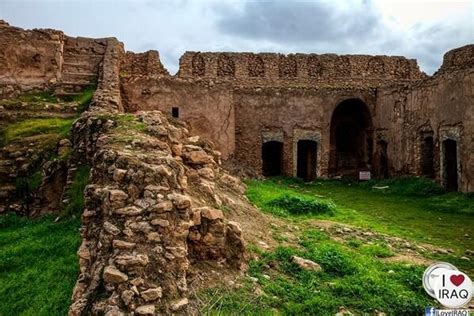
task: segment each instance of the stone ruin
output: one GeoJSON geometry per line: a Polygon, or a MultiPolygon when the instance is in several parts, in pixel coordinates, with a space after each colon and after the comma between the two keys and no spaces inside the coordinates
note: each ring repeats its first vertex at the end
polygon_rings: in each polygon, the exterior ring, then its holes
{"type": "Polygon", "coordinates": [[[123,146],[122,137],[130,137],[130,130],[120,128],[111,116],[100,112],[85,115],[75,124],[75,147],[93,158],[93,172],[85,193],[86,208],[82,216],[83,227],[81,233],[83,241],[78,253],[80,258],[80,275],[73,293],[73,303],[70,309],[70,315],[94,314],[119,315],[133,311],[138,315],[174,312],[188,312],[188,284],[187,277],[193,261],[218,261],[238,271],[245,269],[245,248],[241,229],[238,223],[226,220],[222,208],[248,208],[247,201],[242,198],[245,188],[238,180],[219,167],[220,155],[198,137],[191,137],[186,128],[171,124],[161,112],[139,112],[135,121],[146,126],[144,132],[132,133],[133,139],[130,145],[123,146]]]}
{"type": "MultiPolygon", "coordinates": [[[[431,77],[419,70],[415,60],[397,56],[340,55],[329,54],[217,53],[187,52],[181,57],[179,72],[171,76],[162,65],[157,51],[139,53],[125,52],[123,44],[114,38],[96,39],[69,37],[58,30],[25,30],[10,26],[3,20],[0,24],[0,98],[8,98],[33,90],[53,90],[57,96],[76,95],[86,87],[97,86],[90,108],[75,122],[71,145],[74,151],[74,164],[66,166],[67,179],[71,177],[77,164],[88,163],[93,167],[89,185],[85,193],[86,202],[81,233],[83,241],[79,251],[81,273],[74,290],[70,315],[99,314],[111,315],[197,312],[188,299],[192,276],[206,273],[198,263],[207,261],[218,263],[234,273],[245,268],[245,252],[244,239],[263,228],[234,221],[237,213],[250,219],[260,216],[244,197],[245,186],[221,166],[242,175],[259,176],[282,175],[300,177],[309,182],[317,178],[356,177],[360,171],[370,171],[373,177],[416,175],[429,177],[451,190],[474,192],[473,124],[474,45],[469,45],[446,52],[442,67],[431,77]]],[[[1,168],[10,166],[3,157],[1,168]]],[[[2,108],[3,116],[11,110],[2,108]]]]}

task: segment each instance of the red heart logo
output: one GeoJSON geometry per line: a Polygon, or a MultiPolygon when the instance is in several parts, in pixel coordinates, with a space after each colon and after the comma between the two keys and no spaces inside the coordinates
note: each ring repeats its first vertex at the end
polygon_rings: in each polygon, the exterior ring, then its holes
{"type": "Polygon", "coordinates": [[[450,279],[451,283],[452,283],[456,286],[457,286],[461,285],[464,281],[465,278],[464,275],[451,275],[450,279]]]}

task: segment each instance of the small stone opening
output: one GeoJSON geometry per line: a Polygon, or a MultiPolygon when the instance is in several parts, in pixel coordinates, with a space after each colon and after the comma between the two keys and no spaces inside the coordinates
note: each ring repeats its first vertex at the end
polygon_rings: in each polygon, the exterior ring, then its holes
{"type": "Polygon", "coordinates": [[[449,191],[458,191],[458,174],[457,151],[457,141],[450,139],[446,139],[448,140],[443,141],[443,151],[444,161],[443,165],[444,171],[444,180],[445,188],[449,191]]]}
{"type": "Polygon", "coordinates": [[[299,140],[297,144],[297,177],[301,178],[305,181],[312,181],[316,179],[317,157],[317,142],[310,140],[299,140]]]}
{"type": "Polygon", "coordinates": [[[179,107],[172,107],[172,117],[177,118],[179,118],[179,107]]]}
{"type": "Polygon", "coordinates": [[[428,136],[423,139],[423,140],[421,148],[421,156],[422,172],[423,176],[430,178],[434,178],[435,176],[434,163],[434,144],[433,137],[429,136],[428,136]]]}
{"type": "Polygon", "coordinates": [[[262,144],[262,172],[265,177],[271,176],[275,176],[282,175],[283,142],[273,141],[269,141],[262,144]]]}

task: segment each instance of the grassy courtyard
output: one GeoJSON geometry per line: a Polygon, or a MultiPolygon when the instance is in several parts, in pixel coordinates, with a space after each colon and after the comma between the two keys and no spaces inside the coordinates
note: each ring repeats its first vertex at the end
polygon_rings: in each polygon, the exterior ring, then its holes
{"type": "MultiPolygon", "coordinates": [[[[472,261],[461,259],[466,249],[473,250],[474,200],[472,195],[445,192],[432,183],[418,179],[402,179],[363,183],[328,181],[305,183],[294,179],[278,178],[266,180],[249,180],[247,194],[251,202],[265,212],[280,219],[284,226],[272,227],[269,232],[280,244],[268,250],[254,244],[247,245],[251,258],[247,275],[240,280],[237,287],[224,285],[198,293],[204,314],[240,314],[334,315],[343,306],[354,314],[372,314],[376,311],[382,311],[389,315],[419,315],[425,307],[438,305],[423,291],[421,277],[427,263],[393,260],[399,250],[381,242],[366,242],[362,239],[336,239],[330,232],[322,230],[316,223],[346,224],[356,229],[397,237],[417,245],[428,244],[451,251],[445,254],[429,251],[418,254],[427,262],[441,260],[450,262],[472,275],[474,271],[472,261]],[[303,270],[291,261],[293,254],[311,260],[323,267],[321,272],[303,270]],[[295,227],[290,231],[294,238],[289,238],[285,226],[295,227]]],[[[80,242],[79,232],[80,220],[69,217],[56,223],[51,216],[32,220],[9,214],[0,217],[0,315],[66,315],[72,289],[78,274],[78,263],[76,252],[80,242]]],[[[89,170],[85,167],[78,173],[77,184],[69,194],[80,196],[89,170]]],[[[68,214],[77,214],[83,203],[79,197],[77,204],[68,214]]]]}
{"type": "Polygon", "coordinates": [[[281,244],[275,249],[267,250],[257,245],[250,245],[249,249],[253,255],[247,277],[238,290],[221,287],[204,293],[209,301],[204,307],[204,311],[214,314],[249,314],[334,315],[343,307],[355,314],[372,314],[380,310],[389,315],[420,315],[426,306],[438,305],[425,293],[420,280],[428,262],[439,260],[449,261],[470,274],[474,271],[472,262],[461,258],[467,248],[473,250],[474,200],[472,195],[444,192],[441,188],[427,180],[411,178],[362,183],[334,181],[321,181],[306,183],[293,179],[278,178],[262,181],[249,179],[247,195],[251,201],[264,212],[274,215],[297,228],[295,241],[289,242],[287,233],[280,227],[273,227],[271,233],[281,244]],[[316,226],[317,222],[344,223],[361,230],[397,237],[411,245],[429,245],[450,250],[446,254],[428,250],[416,254],[424,263],[413,261],[408,257],[404,260],[390,260],[397,256],[398,249],[381,242],[369,242],[359,239],[338,239],[316,226]],[[319,273],[303,270],[291,261],[293,254],[319,263],[323,270],[319,273]]]}

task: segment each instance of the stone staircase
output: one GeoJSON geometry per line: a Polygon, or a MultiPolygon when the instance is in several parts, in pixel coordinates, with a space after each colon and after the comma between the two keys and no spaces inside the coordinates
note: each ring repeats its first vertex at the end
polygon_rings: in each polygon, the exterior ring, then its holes
{"type": "Polygon", "coordinates": [[[93,50],[79,47],[76,39],[66,39],[63,58],[62,73],[61,80],[56,88],[55,94],[59,97],[69,97],[77,95],[82,91],[88,87],[96,85],[98,78],[99,68],[103,58],[103,54],[98,53],[93,50]]]}

